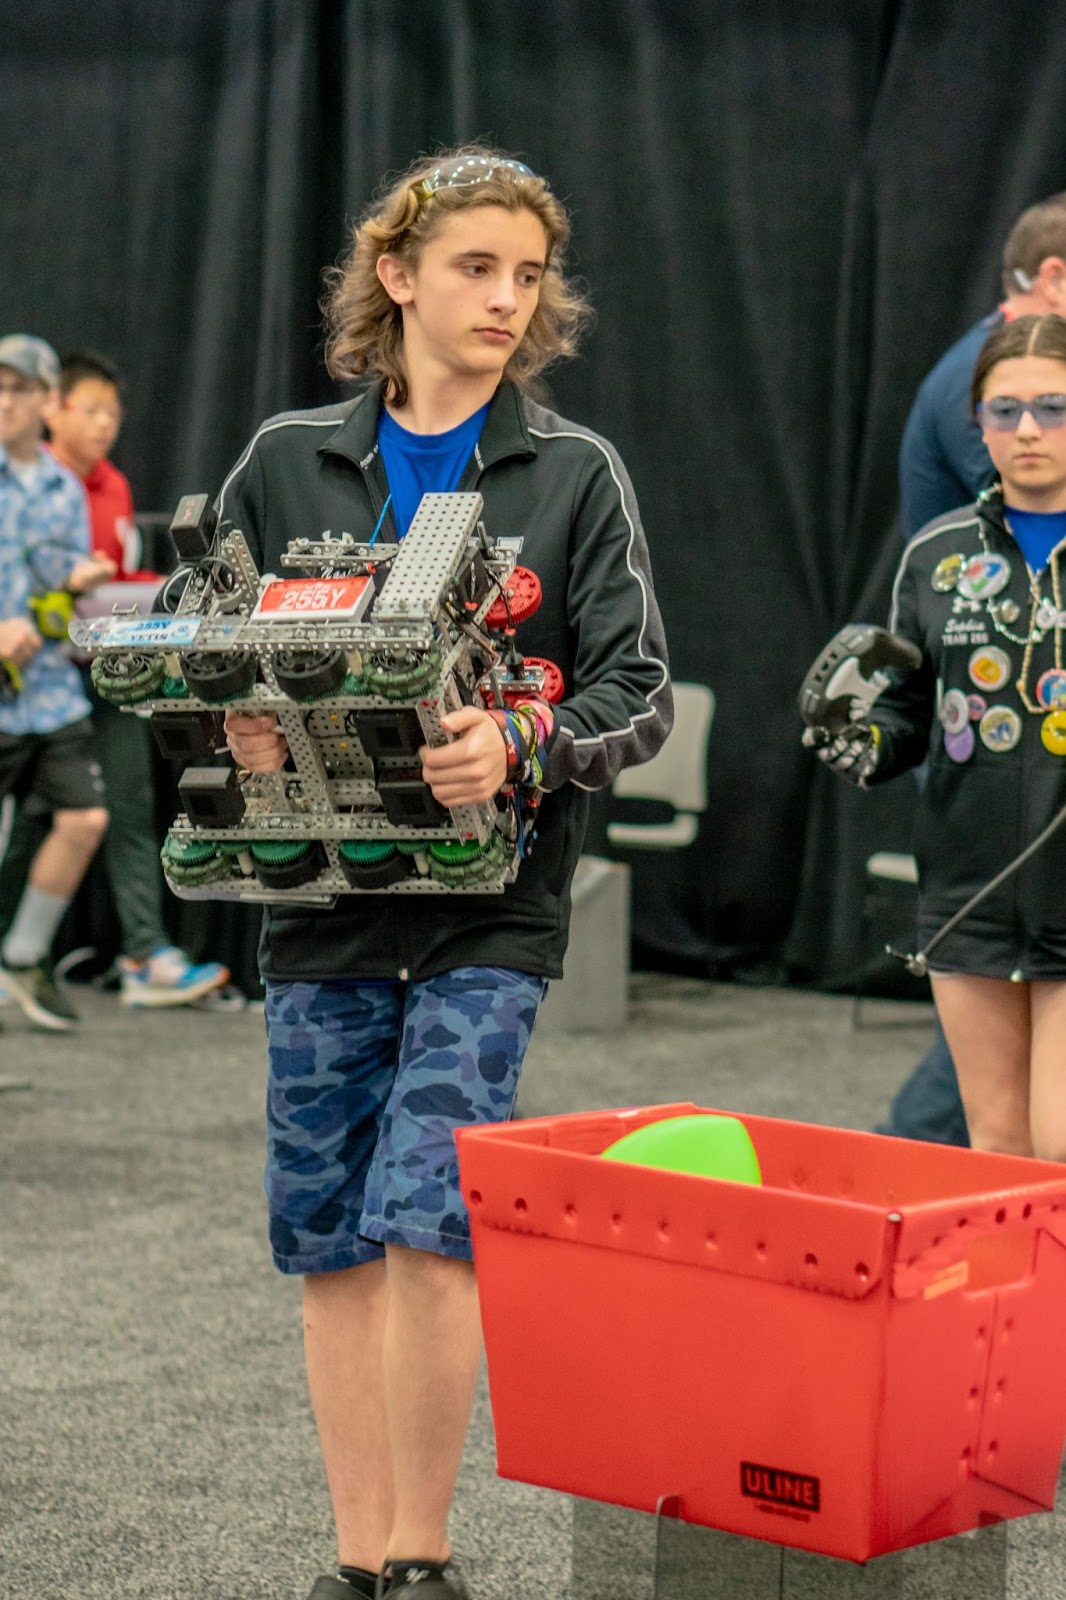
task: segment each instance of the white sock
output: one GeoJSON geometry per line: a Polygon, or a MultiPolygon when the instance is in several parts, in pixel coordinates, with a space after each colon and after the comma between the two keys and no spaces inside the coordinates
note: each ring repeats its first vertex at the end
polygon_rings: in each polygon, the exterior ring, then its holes
{"type": "Polygon", "coordinates": [[[2,954],[4,964],[13,967],[35,966],[50,948],[55,935],[70,902],[70,897],[52,894],[27,885],[4,943],[2,954]]]}

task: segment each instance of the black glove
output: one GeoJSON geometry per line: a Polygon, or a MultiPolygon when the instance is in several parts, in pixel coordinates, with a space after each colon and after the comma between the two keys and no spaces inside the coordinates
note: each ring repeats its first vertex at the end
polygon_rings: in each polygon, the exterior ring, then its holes
{"type": "Polygon", "coordinates": [[[880,735],[876,725],[851,724],[836,735],[821,727],[809,727],[804,730],[802,741],[805,747],[813,749],[820,760],[832,771],[858,787],[865,788],[878,763],[880,746],[880,735]]]}

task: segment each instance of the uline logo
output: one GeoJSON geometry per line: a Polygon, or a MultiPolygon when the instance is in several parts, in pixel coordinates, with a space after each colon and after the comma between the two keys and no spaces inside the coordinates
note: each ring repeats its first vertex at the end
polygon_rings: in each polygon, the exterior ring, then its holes
{"type": "Polygon", "coordinates": [[[820,1512],[820,1480],[814,1477],[745,1461],[741,1463],[741,1492],[745,1496],[808,1512],[820,1512]]]}

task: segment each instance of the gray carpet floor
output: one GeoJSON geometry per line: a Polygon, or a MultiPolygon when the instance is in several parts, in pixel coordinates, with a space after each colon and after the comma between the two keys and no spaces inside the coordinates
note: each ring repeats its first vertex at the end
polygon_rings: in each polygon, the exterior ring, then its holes
{"type": "MultiPolygon", "coordinates": [[[[298,1285],[275,1274],[265,1246],[261,1186],[263,1044],[261,1012],[130,1013],[108,996],[87,993],[84,1025],[76,1038],[32,1032],[9,1007],[0,1012],[0,1204],[0,1595],[5,1600],[300,1600],[333,1557],[328,1502],[302,1376],[298,1285]]],[[[875,1002],[867,1020],[889,1024],[852,1032],[847,1000],[789,990],[751,990],[645,975],[633,980],[629,1026],[612,1034],[537,1034],[531,1047],[520,1102],[525,1115],[676,1100],[859,1128],[876,1121],[930,1036],[931,1012],[875,1002]]],[[[453,1516],[453,1542],[481,1600],[537,1600],[569,1594],[573,1513],[566,1497],[495,1478],[490,1412],[481,1386],[453,1516]]],[[[1066,1592],[1066,1513],[1011,1524],[1008,1600],[1049,1600],[1066,1592]]],[[[634,1574],[631,1596],[648,1593],[634,1574]]]]}

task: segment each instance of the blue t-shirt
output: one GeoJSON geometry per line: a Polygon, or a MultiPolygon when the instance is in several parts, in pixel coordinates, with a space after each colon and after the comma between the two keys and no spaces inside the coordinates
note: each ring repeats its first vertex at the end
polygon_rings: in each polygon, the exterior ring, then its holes
{"type": "Polygon", "coordinates": [[[1045,513],[1019,509],[1005,504],[1004,511],[1009,526],[1030,569],[1035,573],[1040,571],[1047,565],[1051,552],[1066,536],[1066,510],[1045,513]]]}
{"type": "Polygon", "coordinates": [[[417,434],[401,426],[383,409],[380,416],[378,440],[391,494],[391,508],[398,538],[402,538],[408,529],[423,495],[428,492],[450,492],[457,487],[478,441],[489,409],[489,402],[456,427],[439,434],[417,434]]]}

